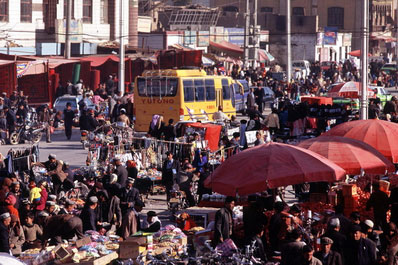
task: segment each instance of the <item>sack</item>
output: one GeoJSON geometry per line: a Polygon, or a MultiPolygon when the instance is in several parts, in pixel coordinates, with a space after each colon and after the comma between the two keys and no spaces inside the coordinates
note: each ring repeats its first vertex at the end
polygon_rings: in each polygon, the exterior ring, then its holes
{"type": "Polygon", "coordinates": [[[54,127],[52,126],[50,126],[50,134],[53,134],[54,132],[54,127]]]}
{"type": "Polygon", "coordinates": [[[232,255],[235,250],[237,250],[237,246],[235,244],[232,239],[226,239],[225,241],[216,246],[216,251],[220,251],[222,254],[222,256],[228,256],[232,255]]]}

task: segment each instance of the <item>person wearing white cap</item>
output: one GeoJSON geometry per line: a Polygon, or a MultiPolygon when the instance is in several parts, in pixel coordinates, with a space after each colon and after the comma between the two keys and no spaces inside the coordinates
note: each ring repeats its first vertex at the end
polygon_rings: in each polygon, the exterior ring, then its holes
{"type": "Polygon", "coordinates": [[[55,211],[56,205],[54,201],[48,201],[47,200],[46,205],[45,211],[51,216],[52,216],[56,215],[55,211]]]}
{"type": "Polygon", "coordinates": [[[11,217],[9,213],[7,212],[0,215],[0,252],[10,253],[9,236],[9,228],[11,221],[11,217]]]}
{"type": "Polygon", "coordinates": [[[67,199],[65,203],[65,206],[60,210],[59,214],[72,214],[74,209],[75,209],[76,203],[74,201],[67,199]]]}
{"type": "Polygon", "coordinates": [[[98,223],[95,209],[97,208],[98,203],[98,199],[96,196],[92,196],[90,197],[89,197],[80,215],[81,220],[82,218],[83,226],[83,232],[87,232],[85,231],[90,230],[96,231],[98,223]]]}
{"type": "Polygon", "coordinates": [[[130,120],[128,116],[126,114],[126,109],[122,108],[120,110],[120,114],[117,119],[118,122],[123,122],[126,126],[130,126],[130,120]]]}

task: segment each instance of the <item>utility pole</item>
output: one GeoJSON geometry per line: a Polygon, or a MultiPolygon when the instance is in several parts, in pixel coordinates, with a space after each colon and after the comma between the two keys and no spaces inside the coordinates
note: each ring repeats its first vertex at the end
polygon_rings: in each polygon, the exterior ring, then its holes
{"type": "Polygon", "coordinates": [[[253,18],[253,40],[254,40],[253,44],[254,56],[252,65],[254,69],[256,66],[256,65],[258,58],[258,48],[257,48],[259,44],[258,34],[257,23],[257,14],[258,4],[257,0],[253,0],[254,4],[254,9],[252,14],[253,18]]]}
{"type": "Polygon", "coordinates": [[[250,1],[248,0],[246,0],[246,6],[245,21],[244,40],[244,66],[245,68],[248,64],[249,52],[249,36],[250,32],[249,28],[250,24],[250,1]]]}
{"type": "Polygon", "coordinates": [[[292,76],[292,71],[291,66],[292,68],[292,62],[291,58],[292,54],[291,49],[291,0],[286,0],[286,25],[287,43],[286,41],[287,49],[287,81],[289,84],[292,76]]]}
{"type": "Polygon", "coordinates": [[[66,23],[66,27],[65,44],[65,49],[64,56],[65,54],[65,59],[70,59],[71,55],[71,51],[70,32],[70,28],[72,12],[72,0],[65,0],[63,1],[67,1],[66,23]]]}
{"type": "Polygon", "coordinates": [[[124,10],[123,5],[123,0],[118,1],[120,5],[119,12],[120,25],[119,34],[120,39],[119,54],[119,61],[120,59],[119,66],[118,86],[118,90],[122,92],[120,93],[123,95],[125,91],[125,64],[124,59],[125,55],[124,44],[124,19],[123,14],[124,10]]]}
{"type": "Polygon", "coordinates": [[[361,55],[361,74],[362,78],[361,89],[361,104],[360,119],[365,121],[368,117],[368,84],[368,43],[369,33],[368,29],[369,21],[369,0],[363,0],[363,11],[362,32],[361,55]]]}

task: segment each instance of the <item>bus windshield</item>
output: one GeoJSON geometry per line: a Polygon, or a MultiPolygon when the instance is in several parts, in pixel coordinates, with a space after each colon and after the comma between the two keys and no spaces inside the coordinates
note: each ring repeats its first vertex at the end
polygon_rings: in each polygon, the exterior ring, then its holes
{"type": "Polygon", "coordinates": [[[178,78],[158,77],[152,77],[150,78],[138,78],[137,82],[138,88],[138,92],[139,96],[146,97],[172,97],[176,96],[178,85],[178,78]]]}

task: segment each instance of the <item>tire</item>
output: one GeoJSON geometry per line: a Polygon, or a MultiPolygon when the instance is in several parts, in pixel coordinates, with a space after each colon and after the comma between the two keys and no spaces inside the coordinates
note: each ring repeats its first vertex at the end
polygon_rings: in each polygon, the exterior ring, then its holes
{"type": "Polygon", "coordinates": [[[37,144],[42,138],[43,133],[41,132],[39,133],[37,133],[32,136],[32,142],[35,144],[37,144]]]}
{"type": "Polygon", "coordinates": [[[14,131],[15,132],[12,132],[9,138],[9,141],[11,145],[15,145],[19,144],[19,133],[14,131]]]}

